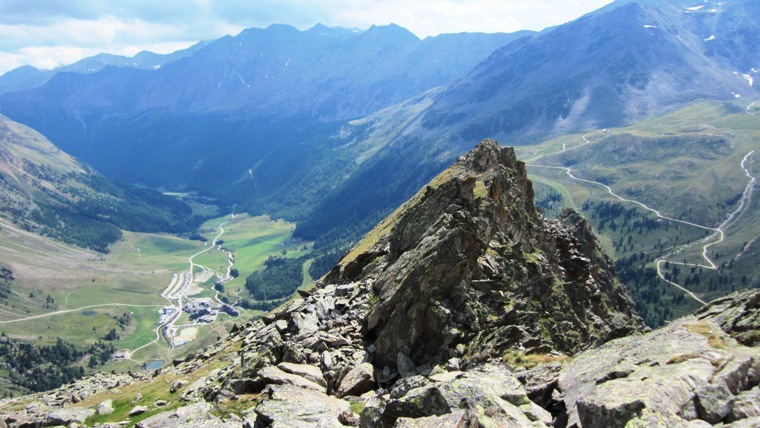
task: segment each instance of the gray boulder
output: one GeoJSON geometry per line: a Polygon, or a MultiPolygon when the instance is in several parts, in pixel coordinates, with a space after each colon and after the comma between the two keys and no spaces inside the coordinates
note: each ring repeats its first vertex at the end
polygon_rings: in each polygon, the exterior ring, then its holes
{"type": "Polygon", "coordinates": [[[442,415],[414,418],[401,417],[396,420],[394,427],[397,428],[446,428],[453,427],[472,426],[467,412],[463,411],[454,411],[454,412],[442,415]]]}
{"type": "Polygon", "coordinates": [[[111,399],[107,399],[102,402],[97,406],[96,413],[99,415],[107,415],[113,413],[114,409],[113,406],[113,400],[111,399]]]}
{"type": "Polygon", "coordinates": [[[343,412],[350,411],[349,403],[315,390],[301,388],[290,385],[270,385],[266,390],[268,397],[263,400],[246,419],[246,423],[250,426],[295,427],[343,427],[338,418],[343,412]]]}
{"type": "Polygon", "coordinates": [[[343,397],[349,395],[360,395],[373,389],[376,385],[374,374],[374,369],[372,365],[368,363],[363,363],[350,370],[340,382],[337,392],[338,397],[343,397]]]}
{"type": "Polygon", "coordinates": [[[738,395],[734,401],[729,420],[732,421],[751,418],[760,417],[760,386],[757,386],[748,391],[744,391],[738,395]]]}
{"type": "Polygon", "coordinates": [[[325,392],[326,390],[325,386],[318,384],[299,375],[288,373],[274,366],[268,366],[259,371],[258,375],[265,384],[286,385],[290,385],[302,388],[316,391],[325,392]]]}
{"type": "Polygon", "coordinates": [[[306,364],[296,364],[284,362],[279,364],[277,367],[285,372],[302,377],[321,386],[326,388],[327,384],[321,371],[318,367],[306,364]]]}
{"type": "Polygon", "coordinates": [[[614,340],[597,349],[587,351],[579,355],[562,370],[558,382],[558,389],[568,414],[568,426],[579,425],[585,428],[626,426],[627,423],[644,425],[656,420],[666,421],[668,426],[685,426],[698,420],[712,424],[750,416],[752,411],[746,400],[742,400],[742,408],[747,411],[732,411],[739,397],[751,397],[751,392],[744,393],[745,389],[754,387],[760,381],[754,373],[760,371],[760,349],[741,346],[734,341],[715,323],[687,317],[647,334],[614,340]]]}
{"type": "Polygon", "coordinates": [[[148,407],[144,406],[135,406],[135,407],[131,409],[129,413],[129,417],[131,417],[139,415],[146,412],[148,407]]]}
{"type": "Polygon", "coordinates": [[[188,384],[188,382],[184,380],[175,380],[172,384],[169,391],[170,393],[174,393],[176,392],[180,389],[188,384]]]}
{"type": "Polygon", "coordinates": [[[200,402],[191,405],[179,408],[173,411],[161,413],[150,417],[136,424],[136,428],[163,428],[167,427],[180,428],[227,428],[240,427],[241,423],[224,422],[211,414],[212,406],[206,402],[200,402]]]}
{"type": "Polygon", "coordinates": [[[73,423],[79,424],[83,424],[86,419],[95,414],[95,411],[91,409],[71,408],[62,408],[48,413],[44,424],[48,426],[53,425],[62,425],[67,426],[73,423]]]}
{"type": "Polygon", "coordinates": [[[380,419],[383,426],[405,426],[409,427],[436,426],[457,426],[456,424],[465,422],[470,426],[494,426],[539,427],[552,425],[552,417],[547,411],[531,402],[522,386],[506,366],[489,364],[467,372],[454,372],[431,378],[432,382],[424,386],[407,391],[403,396],[389,400],[386,404],[380,419]]]}

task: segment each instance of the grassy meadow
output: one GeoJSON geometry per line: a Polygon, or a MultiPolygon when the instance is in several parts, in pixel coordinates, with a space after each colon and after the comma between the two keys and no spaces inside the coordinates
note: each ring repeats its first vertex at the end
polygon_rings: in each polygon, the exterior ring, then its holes
{"type": "MultiPolygon", "coordinates": [[[[225,294],[234,301],[236,295],[247,297],[245,286],[245,279],[252,273],[264,268],[264,262],[271,256],[279,255],[291,258],[297,258],[307,254],[311,251],[312,242],[293,242],[291,238],[296,225],[280,220],[275,221],[265,216],[251,217],[244,214],[240,214],[230,221],[229,217],[210,220],[203,224],[200,228],[201,233],[210,241],[217,235],[219,225],[226,220],[228,222],[222,226],[226,233],[220,238],[224,241],[221,246],[233,252],[234,258],[234,268],[238,270],[239,276],[224,284],[225,288],[225,294]]],[[[222,265],[226,273],[227,260],[225,255],[217,251],[213,251],[195,258],[195,263],[203,265],[213,269],[218,269],[222,265]]]]}
{"type": "MultiPolygon", "coordinates": [[[[246,275],[264,267],[264,261],[271,256],[299,257],[310,252],[311,243],[292,241],[293,223],[240,214],[232,218],[225,216],[207,221],[198,229],[210,242],[195,241],[168,235],[124,232],[124,239],[112,245],[107,255],[64,244],[20,230],[10,223],[0,221],[0,247],[4,255],[2,263],[12,269],[16,278],[12,285],[14,292],[6,301],[0,302],[0,330],[12,338],[52,344],[57,336],[83,347],[101,339],[113,328],[121,338],[113,342],[117,349],[134,350],[154,341],[158,317],[158,308],[169,303],[159,295],[171,282],[172,274],[188,270],[190,257],[196,255],[193,262],[224,275],[228,269],[228,254],[215,248],[197,255],[207,249],[223,222],[222,247],[234,254],[234,268],[239,270],[239,277],[225,284],[226,292],[232,302],[236,296],[249,297],[244,287],[246,275]],[[132,322],[124,328],[117,321],[125,312],[132,314],[132,322]]],[[[167,354],[168,346],[162,342],[146,346],[132,356],[134,361],[113,362],[114,369],[130,369],[141,362],[156,358],[168,360],[197,350],[217,340],[231,323],[241,320],[220,314],[217,324],[201,327],[197,339],[167,354]]],[[[215,294],[211,288],[217,276],[213,276],[205,283],[197,297],[211,297],[215,294]]],[[[242,319],[254,315],[253,311],[244,311],[242,319]]],[[[310,261],[303,268],[307,272],[310,261]]],[[[195,275],[202,271],[197,266],[195,275]]]]}

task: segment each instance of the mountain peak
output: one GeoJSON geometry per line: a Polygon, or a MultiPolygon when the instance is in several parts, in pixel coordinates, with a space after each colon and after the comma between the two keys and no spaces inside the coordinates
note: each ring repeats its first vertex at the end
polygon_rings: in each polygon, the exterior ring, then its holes
{"type": "Polygon", "coordinates": [[[290,25],[286,24],[274,23],[266,27],[265,31],[274,32],[280,32],[289,33],[298,32],[300,31],[296,28],[290,25]]]}
{"type": "Polygon", "coordinates": [[[512,148],[501,148],[494,140],[485,140],[437,177],[406,205],[390,217],[392,225],[381,226],[390,231],[365,253],[335,270],[325,279],[335,281],[370,280],[378,299],[367,315],[367,330],[375,340],[375,363],[396,367],[398,354],[406,355],[417,365],[439,362],[448,358],[450,348],[460,345],[468,347],[471,355],[486,353],[495,357],[511,349],[521,349],[527,352],[547,352],[553,350],[571,354],[591,344],[637,330],[641,324],[624,289],[615,279],[611,261],[603,255],[587,224],[576,215],[564,214],[568,224],[544,219],[533,205],[533,190],[523,163],[517,160],[512,148]],[[571,339],[555,327],[540,328],[543,322],[556,326],[564,322],[572,325],[578,336],[571,339]],[[604,321],[593,327],[588,324],[589,317],[604,321]],[[569,307],[584,307],[580,314],[569,307]]]}
{"type": "Polygon", "coordinates": [[[362,34],[363,36],[368,37],[391,38],[396,41],[411,42],[415,42],[420,40],[419,38],[407,29],[396,24],[392,23],[387,25],[373,25],[362,34]]]}
{"type": "Polygon", "coordinates": [[[511,148],[501,148],[499,144],[495,140],[489,139],[485,139],[463,157],[463,168],[479,172],[485,172],[486,170],[494,168],[498,164],[505,165],[514,165],[517,161],[514,152],[511,148]]]}

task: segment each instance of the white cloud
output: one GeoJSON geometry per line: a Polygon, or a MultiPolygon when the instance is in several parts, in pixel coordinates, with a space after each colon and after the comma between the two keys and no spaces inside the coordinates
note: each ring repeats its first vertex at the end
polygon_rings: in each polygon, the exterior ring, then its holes
{"type": "Polygon", "coordinates": [[[305,30],[317,23],[333,26],[366,28],[372,25],[399,24],[421,37],[445,33],[468,32],[510,32],[526,29],[538,30],[563,23],[611,2],[611,0],[468,0],[420,0],[413,2],[402,0],[264,0],[133,0],[122,2],[107,0],[0,0],[0,74],[25,63],[44,68],[74,62],[82,57],[102,52],[121,54],[128,52],[189,45],[194,42],[213,39],[251,27],[265,27],[273,23],[286,23],[305,30]]]}

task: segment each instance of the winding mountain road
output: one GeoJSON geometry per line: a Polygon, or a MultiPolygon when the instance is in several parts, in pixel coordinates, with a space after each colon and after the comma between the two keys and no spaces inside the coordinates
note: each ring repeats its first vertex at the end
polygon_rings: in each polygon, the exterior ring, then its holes
{"type": "Polygon", "coordinates": [[[754,116],[757,115],[753,112],[751,110],[754,105],[758,103],[758,101],[754,101],[745,108],[746,113],[750,115],[754,116]]]}
{"type": "MultiPolygon", "coordinates": [[[[707,237],[700,240],[703,244],[702,257],[708,264],[691,264],[675,262],[668,263],[683,265],[694,265],[716,271],[717,267],[708,255],[709,248],[725,240],[725,229],[735,220],[740,217],[742,212],[750,200],[756,179],[750,172],[746,165],[747,160],[754,154],[754,150],[746,154],[739,164],[749,179],[748,183],[745,187],[739,207],[728,215],[725,221],[717,227],[710,227],[683,220],[676,219],[662,214],[657,210],[639,201],[626,198],[617,194],[607,185],[603,183],[578,177],[573,174],[571,168],[536,164],[530,164],[534,167],[563,170],[571,179],[604,188],[610,195],[619,200],[637,205],[654,214],[661,219],[713,232],[707,237]],[[719,238],[713,241],[715,237],[719,238]]],[[[666,259],[695,244],[691,242],[681,246],[676,250],[654,260],[658,275],[663,281],[676,287],[687,294],[702,305],[707,304],[692,292],[686,288],[667,279],[662,271],[662,264],[666,263],[666,259]]],[[[563,149],[555,154],[583,147],[591,142],[583,135],[584,144],[568,149],[563,143],[563,149]]],[[[546,156],[542,155],[527,161],[533,161],[546,156]]],[[[754,103],[747,106],[747,112],[751,108],[754,103]]]]}
{"type": "Polygon", "coordinates": [[[43,318],[60,315],[63,314],[76,312],[88,309],[92,309],[104,307],[112,307],[116,306],[131,307],[141,308],[162,307],[162,305],[137,305],[125,303],[110,303],[106,304],[91,305],[73,309],[63,310],[17,319],[12,320],[0,321],[0,324],[7,324],[26,321],[43,318]]]}

